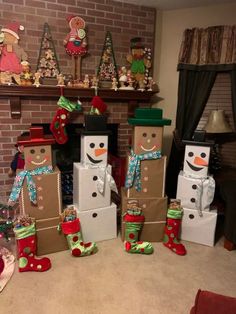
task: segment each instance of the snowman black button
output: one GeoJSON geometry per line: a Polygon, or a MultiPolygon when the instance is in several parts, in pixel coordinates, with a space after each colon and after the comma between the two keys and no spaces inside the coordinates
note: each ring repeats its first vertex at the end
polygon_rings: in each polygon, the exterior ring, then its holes
{"type": "Polygon", "coordinates": [[[96,191],[95,193],[94,191],[92,194],[92,197],[96,197],[97,195],[96,191]]]}

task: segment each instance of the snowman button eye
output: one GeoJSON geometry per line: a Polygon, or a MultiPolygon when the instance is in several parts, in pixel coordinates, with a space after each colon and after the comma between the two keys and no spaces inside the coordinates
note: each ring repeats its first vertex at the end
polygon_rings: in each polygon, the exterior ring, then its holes
{"type": "Polygon", "coordinates": [[[34,148],[33,150],[32,148],[30,151],[31,154],[34,154],[35,152],[34,148]]]}
{"type": "Polygon", "coordinates": [[[189,152],[188,155],[190,157],[192,157],[194,155],[193,152],[189,152]]]}
{"type": "Polygon", "coordinates": [[[143,133],[143,137],[147,137],[147,133],[143,133]]]}
{"type": "Polygon", "coordinates": [[[95,147],[95,144],[94,143],[90,143],[90,147],[93,148],[95,147]]]}
{"type": "Polygon", "coordinates": [[[41,153],[45,153],[45,149],[41,149],[40,151],[41,153]]]}
{"type": "Polygon", "coordinates": [[[155,132],[154,134],[153,132],[152,137],[155,138],[156,136],[155,132]]]}
{"type": "Polygon", "coordinates": [[[101,149],[102,148],[104,147],[104,143],[100,143],[99,145],[101,149]]]}
{"type": "Polygon", "coordinates": [[[201,153],[201,157],[204,158],[206,157],[206,154],[205,153],[201,153]]]}

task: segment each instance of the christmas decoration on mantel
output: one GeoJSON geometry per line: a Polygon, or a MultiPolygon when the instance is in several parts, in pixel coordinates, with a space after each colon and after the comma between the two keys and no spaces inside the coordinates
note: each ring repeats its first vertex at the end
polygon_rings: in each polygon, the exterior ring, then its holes
{"type": "Polygon", "coordinates": [[[44,29],[41,42],[38,60],[36,73],[40,73],[43,83],[43,84],[48,85],[56,85],[57,83],[57,77],[60,73],[60,70],[58,61],[54,44],[50,30],[49,26],[46,22],[44,25],[44,29]]]}
{"type": "Polygon", "coordinates": [[[99,80],[99,83],[100,87],[109,88],[111,88],[114,81],[115,78],[118,82],[118,75],[116,63],[113,48],[111,32],[110,34],[109,30],[106,34],[102,53],[97,75],[99,80]]]}
{"type": "Polygon", "coordinates": [[[67,54],[72,57],[73,61],[73,72],[74,80],[80,80],[81,78],[81,58],[87,54],[87,43],[85,27],[85,22],[81,17],[73,15],[71,15],[67,17],[68,24],[69,23],[70,30],[63,42],[67,54]]]}

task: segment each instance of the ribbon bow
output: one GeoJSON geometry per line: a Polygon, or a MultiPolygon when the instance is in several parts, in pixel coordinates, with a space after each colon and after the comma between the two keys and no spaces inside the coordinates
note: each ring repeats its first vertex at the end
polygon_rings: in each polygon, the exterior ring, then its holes
{"type": "Polygon", "coordinates": [[[126,177],[125,186],[127,189],[133,186],[134,183],[136,191],[141,191],[141,169],[140,164],[142,160],[160,159],[161,157],[161,151],[157,151],[136,155],[131,149],[131,157],[130,159],[126,177]]]}
{"type": "Polygon", "coordinates": [[[59,106],[69,111],[70,112],[74,111],[75,110],[81,110],[81,103],[78,99],[77,103],[70,102],[68,99],[63,96],[60,96],[60,97],[57,103],[58,105],[59,106]]]}
{"type": "Polygon", "coordinates": [[[33,180],[32,176],[35,175],[39,175],[53,172],[53,170],[52,166],[43,166],[45,167],[40,167],[30,171],[26,170],[19,172],[15,178],[15,179],[8,203],[13,203],[17,201],[19,197],[19,195],[23,186],[24,180],[26,176],[27,183],[27,187],[29,195],[30,201],[35,204],[37,204],[37,197],[36,186],[33,180]]]}

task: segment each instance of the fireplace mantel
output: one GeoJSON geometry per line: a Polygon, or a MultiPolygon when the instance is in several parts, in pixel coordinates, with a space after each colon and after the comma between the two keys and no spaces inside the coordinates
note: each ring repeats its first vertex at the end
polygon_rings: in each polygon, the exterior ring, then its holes
{"type": "MultiPolygon", "coordinates": [[[[33,86],[0,85],[0,98],[7,98],[10,100],[11,116],[12,118],[19,119],[21,116],[21,100],[24,99],[30,100],[33,99],[38,99],[47,100],[58,99],[61,93],[61,88],[58,86],[41,86],[37,87],[33,86]]],[[[124,90],[100,89],[100,87],[97,91],[97,95],[98,95],[105,100],[133,103],[144,102],[150,102],[152,96],[159,92],[154,90],[150,91],[124,90]]],[[[95,96],[95,88],[77,88],[63,87],[63,95],[68,98],[74,99],[78,97],[83,100],[91,100],[93,96],[95,96]]]]}

